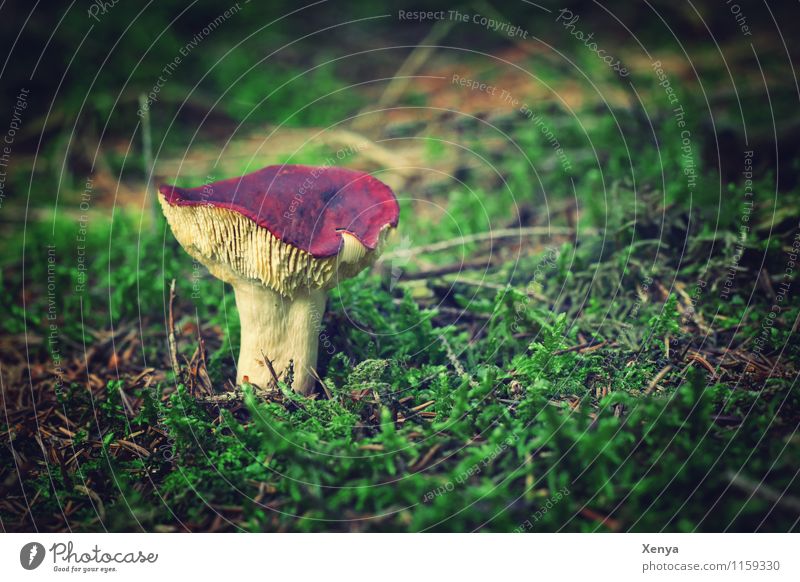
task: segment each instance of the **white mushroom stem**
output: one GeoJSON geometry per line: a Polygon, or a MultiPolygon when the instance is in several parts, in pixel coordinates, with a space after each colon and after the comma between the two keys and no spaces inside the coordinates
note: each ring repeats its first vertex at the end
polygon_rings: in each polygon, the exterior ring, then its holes
{"type": "Polygon", "coordinates": [[[234,285],[235,296],[241,324],[241,339],[237,373],[237,384],[241,384],[246,378],[249,382],[265,389],[274,384],[274,378],[263,358],[268,358],[282,381],[286,380],[286,372],[292,360],[294,373],[292,388],[303,394],[308,394],[314,386],[314,377],[310,369],[316,368],[320,326],[325,307],[326,292],[320,289],[298,290],[292,298],[288,298],[258,283],[241,282],[234,285]]]}

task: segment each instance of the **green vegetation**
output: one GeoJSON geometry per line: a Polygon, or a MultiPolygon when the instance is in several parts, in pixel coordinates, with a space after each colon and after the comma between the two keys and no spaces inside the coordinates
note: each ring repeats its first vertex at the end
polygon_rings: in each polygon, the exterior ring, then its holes
{"type": "MultiPolygon", "coordinates": [[[[675,241],[661,240],[663,252],[653,255],[659,240],[636,236],[650,215],[631,222],[621,213],[616,231],[590,236],[494,265],[486,280],[510,285],[477,289],[455,282],[446,304],[463,308],[461,321],[450,322],[426,299],[442,285],[431,280],[421,302],[420,287],[365,273],[332,292],[322,332],[328,344],[320,365],[327,391],[307,400],[284,389],[266,400],[245,387],[245,398],[228,404],[208,403],[197,378],[197,327],[200,321],[211,385],[220,392],[232,374],[239,328],[232,295],[181,252],[161,221],[152,232],[121,211],[109,225],[91,224],[86,241],[88,284],[79,292],[83,276],[75,266],[79,226],[65,219],[35,226],[24,235],[28,300],[20,309],[21,271],[6,270],[3,295],[5,333],[41,337],[30,349],[67,368],[77,346],[94,344],[89,365],[60,389],[52,413],[69,420],[61,451],[63,466],[33,473],[39,496],[32,510],[38,522],[57,518],[64,507],[76,507],[68,519],[73,530],[208,528],[218,514],[225,518],[214,527],[314,531],[322,529],[409,530],[519,529],[552,530],[783,530],[795,528],[796,516],[740,485],[764,480],[774,492],[796,492],[798,392],[785,361],[796,361],[798,341],[786,328],[799,312],[789,308],[769,331],[763,356],[782,350],[786,358],[769,367],[737,346],[757,340],[772,303],[766,296],[748,301],[736,292],[727,302],[718,299],[734,239],[729,231],[684,231],[686,212],[674,205],[667,215],[675,241]],[[176,324],[182,361],[190,362],[176,385],[165,356],[168,285],[177,278],[176,324]],[[137,320],[143,328],[142,343],[125,356],[124,335],[137,320]],[[86,374],[113,375],[116,365],[120,377],[87,390],[86,374]],[[536,514],[555,491],[570,492],[548,512],[536,514]],[[683,257],[665,251],[686,237],[690,243],[683,257]],[[117,329],[117,352],[97,330],[117,329]],[[693,312],[690,295],[700,280],[703,284],[693,312]],[[47,319],[49,301],[56,304],[56,319],[47,319]],[[52,324],[57,325],[57,341],[47,341],[52,324]],[[47,261],[50,244],[56,248],[54,264],[47,261]],[[736,357],[727,360],[720,355],[728,347],[736,357]],[[162,371],[145,375],[145,363],[162,371]],[[702,256],[707,256],[704,272],[696,269],[702,256]],[[713,374],[699,364],[714,361],[713,374]]],[[[484,208],[493,223],[503,210],[475,190],[471,195],[450,194],[449,205],[462,216],[481,216],[484,208]]],[[[25,433],[33,427],[3,424],[20,456],[34,455],[38,444],[25,433]]],[[[426,221],[406,220],[402,233],[425,243],[426,221]]],[[[766,251],[768,264],[786,260],[781,247],[762,249],[754,239],[752,252],[766,251]]],[[[486,230],[485,223],[461,221],[461,234],[486,230]]],[[[49,382],[33,377],[46,403],[53,377],[49,382]]],[[[4,466],[13,463],[4,447],[4,466]]]]}

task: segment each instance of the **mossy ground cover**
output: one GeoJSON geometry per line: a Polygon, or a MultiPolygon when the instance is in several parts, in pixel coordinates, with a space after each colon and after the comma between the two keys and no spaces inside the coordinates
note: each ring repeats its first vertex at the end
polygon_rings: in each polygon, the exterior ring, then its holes
{"type": "MultiPolygon", "coordinates": [[[[300,531],[538,530],[595,531],[792,530],[797,524],[798,417],[796,303],[788,300],[774,317],[775,296],[759,292],[748,298],[741,282],[722,300],[736,232],[687,225],[689,215],[682,206],[654,209],[670,225],[667,238],[650,239],[636,231],[646,229],[648,213],[633,222],[621,217],[617,231],[584,235],[533,251],[530,243],[490,263],[478,286],[461,284],[458,273],[419,280],[410,264],[363,274],[332,291],[321,331],[321,384],[310,399],[294,395],[286,385],[268,396],[245,385],[231,401],[217,396],[231,389],[239,326],[231,291],[193,265],[160,222],[153,229],[141,228],[123,212],[109,225],[92,225],[82,242],[77,223],[58,219],[25,233],[26,261],[4,269],[4,422],[2,522],[7,530],[38,528],[83,530],[259,530],[300,531]],[[169,283],[175,277],[174,321],[182,365],[178,379],[171,373],[167,351],[169,283]],[[69,261],[80,243],[86,247],[86,276],[69,261]],[[686,241],[687,251],[653,253],[653,247],[674,248],[686,241]],[[16,474],[24,477],[24,498],[16,474]]],[[[786,245],[766,245],[747,242],[736,281],[753,278],[761,258],[776,266],[786,261],[786,245]]],[[[412,230],[425,226],[406,219],[401,232],[423,242],[412,230]]],[[[485,243],[476,243],[475,256],[486,251],[485,243]]]]}

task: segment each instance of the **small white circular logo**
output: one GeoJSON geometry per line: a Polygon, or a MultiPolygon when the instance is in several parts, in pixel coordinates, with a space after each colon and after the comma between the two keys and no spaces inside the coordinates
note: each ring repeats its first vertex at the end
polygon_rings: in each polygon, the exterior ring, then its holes
{"type": "Polygon", "coordinates": [[[43,545],[37,542],[30,542],[23,546],[20,552],[20,562],[23,568],[27,570],[33,570],[40,566],[45,557],[45,549],[43,545]]]}

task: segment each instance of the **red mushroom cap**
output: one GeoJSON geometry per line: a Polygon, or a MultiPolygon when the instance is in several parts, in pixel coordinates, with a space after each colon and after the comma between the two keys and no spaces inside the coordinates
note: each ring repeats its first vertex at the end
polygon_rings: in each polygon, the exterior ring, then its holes
{"type": "Polygon", "coordinates": [[[249,218],[283,242],[295,246],[317,258],[331,257],[339,253],[343,243],[341,231],[349,232],[370,250],[375,250],[381,230],[388,225],[396,227],[398,223],[399,208],[395,195],[390,188],[369,174],[340,168],[293,165],[270,166],[243,176],[219,181],[197,188],[180,188],[164,184],[158,189],[170,205],[187,206],[211,206],[235,211],[249,218]]]}

